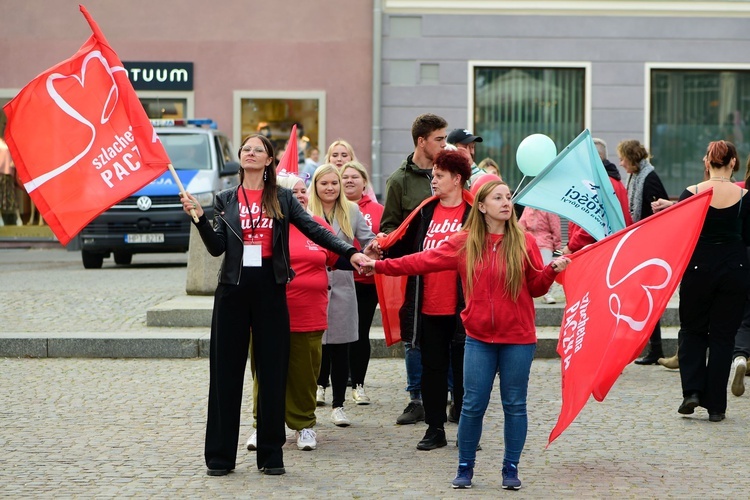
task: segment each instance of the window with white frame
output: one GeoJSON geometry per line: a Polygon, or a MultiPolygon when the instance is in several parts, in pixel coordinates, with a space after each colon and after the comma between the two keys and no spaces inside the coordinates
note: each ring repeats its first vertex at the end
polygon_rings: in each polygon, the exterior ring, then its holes
{"type": "Polygon", "coordinates": [[[655,167],[670,196],[678,196],[686,186],[700,182],[704,174],[703,157],[709,142],[720,140],[730,141],[737,147],[740,159],[740,170],[735,175],[735,180],[745,180],[745,163],[750,152],[750,67],[745,69],[697,68],[649,68],[650,94],[648,123],[649,151],[652,157],[651,162],[655,167]]]}
{"type": "Polygon", "coordinates": [[[498,66],[478,63],[471,68],[473,83],[473,121],[474,133],[482,137],[484,141],[476,144],[476,163],[489,156],[499,164],[502,177],[513,189],[517,186],[523,175],[517,167],[515,153],[521,141],[531,134],[540,133],[549,136],[556,144],[559,152],[586,128],[587,120],[587,70],[585,66],[572,67],[522,66],[510,65],[498,66]]]}

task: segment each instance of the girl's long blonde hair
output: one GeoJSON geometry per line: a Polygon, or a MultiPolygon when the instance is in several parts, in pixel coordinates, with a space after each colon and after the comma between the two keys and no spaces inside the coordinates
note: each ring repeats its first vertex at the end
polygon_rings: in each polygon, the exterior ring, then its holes
{"type": "Polygon", "coordinates": [[[466,296],[471,297],[476,270],[484,264],[485,259],[489,257],[498,259],[498,264],[505,263],[505,280],[504,285],[505,293],[513,300],[517,299],[523,286],[524,276],[524,266],[526,262],[531,263],[527,251],[524,231],[519,225],[515,213],[511,207],[511,217],[505,224],[503,240],[495,256],[489,249],[491,241],[484,215],[478,207],[495,188],[500,185],[508,185],[503,181],[492,181],[483,185],[478,192],[466,222],[461,230],[469,232],[464,249],[466,261],[466,296]]]}
{"type": "MultiPolygon", "coordinates": [[[[318,167],[313,174],[311,181],[312,188],[309,193],[308,209],[315,215],[328,219],[324,211],[322,202],[317,191],[317,181],[323,176],[330,173],[335,173],[339,181],[340,188],[339,195],[335,203],[333,213],[333,218],[337,221],[343,233],[352,240],[354,239],[354,233],[350,216],[351,210],[354,205],[344,195],[341,178],[341,174],[334,164],[326,163],[318,167]]],[[[329,220],[330,224],[334,220],[329,220]]]]}

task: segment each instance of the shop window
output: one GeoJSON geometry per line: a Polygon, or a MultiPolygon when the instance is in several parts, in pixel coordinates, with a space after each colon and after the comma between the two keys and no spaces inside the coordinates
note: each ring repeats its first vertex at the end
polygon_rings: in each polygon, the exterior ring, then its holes
{"type": "Polygon", "coordinates": [[[730,140],[737,147],[741,165],[740,170],[735,176],[735,180],[744,180],[746,160],[750,151],[750,130],[747,125],[750,120],[750,68],[745,70],[697,69],[661,69],[651,68],[650,74],[650,107],[648,132],[651,160],[671,196],[678,196],[686,186],[701,181],[704,173],[703,157],[709,141],[730,140]]]}
{"type": "Polygon", "coordinates": [[[582,67],[498,67],[474,66],[473,71],[473,131],[483,138],[483,142],[476,144],[476,163],[488,156],[498,162],[503,179],[514,189],[521,182],[522,174],[516,164],[515,153],[520,142],[530,134],[541,133],[553,138],[559,152],[586,128],[586,69],[582,67]]]}
{"type": "Polygon", "coordinates": [[[260,133],[269,138],[273,144],[278,160],[285,149],[293,125],[297,124],[299,163],[304,162],[305,153],[317,147],[323,153],[327,147],[325,143],[324,126],[325,94],[321,92],[283,93],[264,94],[260,93],[245,93],[239,92],[235,94],[239,105],[239,135],[236,139],[239,144],[243,138],[251,134],[260,133]]]}

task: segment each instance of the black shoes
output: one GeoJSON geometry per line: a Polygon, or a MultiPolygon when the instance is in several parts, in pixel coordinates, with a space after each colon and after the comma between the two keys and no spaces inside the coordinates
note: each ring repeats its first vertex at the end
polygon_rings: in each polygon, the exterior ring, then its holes
{"type": "Polygon", "coordinates": [[[709,421],[712,422],[719,422],[725,419],[726,417],[724,413],[709,413],[709,421]]]}
{"type": "Polygon", "coordinates": [[[684,398],[682,403],[678,409],[678,413],[685,415],[693,414],[696,407],[700,406],[700,399],[698,393],[692,393],[684,398]]]}
{"type": "Polygon", "coordinates": [[[404,410],[402,414],[397,419],[396,423],[400,425],[415,424],[419,421],[424,421],[425,415],[423,405],[419,402],[411,401],[404,410]]]}
{"type": "Polygon", "coordinates": [[[228,475],[231,471],[231,469],[209,469],[211,468],[207,469],[207,475],[210,476],[223,476],[228,475]]]}
{"type": "Polygon", "coordinates": [[[424,437],[417,445],[417,450],[427,451],[447,446],[447,443],[444,429],[429,427],[424,437]]]}
{"type": "Polygon", "coordinates": [[[263,474],[268,475],[281,475],[285,474],[285,468],[283,467],[267,467],[262,470],[263,474]]]}
{"type": "Polygon", "coordinates": [[[642,357],[635,360],[634,363],[640,365],[654,365],[658,364],[659,358],[663,358],[664,356],[662,349],[660,347],[656,349],[650,349],[647,354],[647,355],[642,357]]]}

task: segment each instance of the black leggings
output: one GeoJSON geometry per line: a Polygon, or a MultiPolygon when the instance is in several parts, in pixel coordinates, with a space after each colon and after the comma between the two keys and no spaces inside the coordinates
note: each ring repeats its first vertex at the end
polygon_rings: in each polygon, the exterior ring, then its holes
{"type": "Polygon", "coordinates": [[[364,385],[371,353],[370,338],[370,330],[376,308],[378,304],[377,290],[374,284],[355,282],[355,286],[358,308],[359,325],[358,326],[358,340],[350,344],[349,353],[350,373],[351,377],[352,389],[359,385],[364,385]]]}
{"type": "Polygon", "coordinates": [[[347,382],[349,371],[349,349],[350,343],[342,344],[324,344],[322,347],[322,358],[320,374],[318,378],[318,384],[324,387],[328,386],[329,375],[331,380],[332,390],[332,408],[342,407],[346,396],[347,382]]]}

